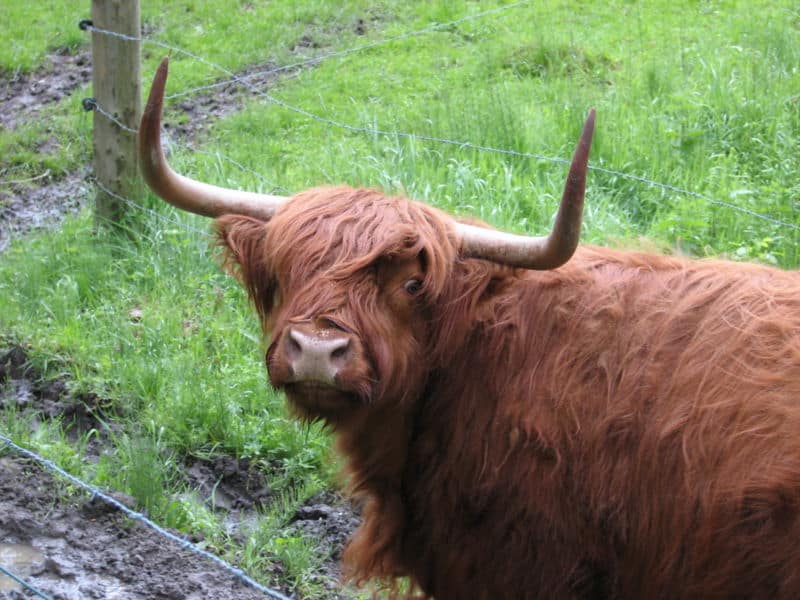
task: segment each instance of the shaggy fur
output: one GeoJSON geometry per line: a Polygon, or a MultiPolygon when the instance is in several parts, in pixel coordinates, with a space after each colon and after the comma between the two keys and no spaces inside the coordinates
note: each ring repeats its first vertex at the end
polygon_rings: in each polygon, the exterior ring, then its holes
{"type": "Polygon", "coordinates": [[[288,395],[295,411],[305,419],[324,419],[335,431],[354,495],[364,502],[363,521],[344,557],[350,576],[358,582],[377,580],[393,594],[403,596],[398,578],[408,575],[417,594],[440,599],[539,598],[800,598],[800,275],[766,267],[718,261],[696,261],[583,247],[566,266],[547,272],[517,271],[480,260],[462,260],[448,221],[428,206],[370,191],[336,188],[311,190],[293,198],[268,224],[233,215],[218,220],[218,231],[229,262],[247,288],[273,343],[267,358],[272,382],[282,388],[281,357],[274,350],[289,323],[319,318],[355,335],[359,343],[356,364],[341,380],[341,396],[288,395]],[[417,272],[424,285],[420,294],[403,296],[397,280],[417,272]]]}

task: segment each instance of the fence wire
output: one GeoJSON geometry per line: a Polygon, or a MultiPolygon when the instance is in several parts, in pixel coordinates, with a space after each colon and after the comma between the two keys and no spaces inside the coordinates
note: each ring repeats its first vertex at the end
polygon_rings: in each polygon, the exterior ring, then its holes
{"type": "MultiPolygon", "coordinates": [[[[501,13],[531,2],[531,0],[521,0],[510,4],[476,13],[443,23],[435,24],[425,28],[344,50],[331,53],[294,64],[280,67],[261,73],[266,74],[300,67],[304,65],[317,63],[330,58],[344,56],[382,45],[417,36],[434,31],[455,26],[461,23],[482,18],[491,15],[501,13]]],[[[211,84],[211,87],[228,84],[234,82],[239,83],[247,87],[256,88],[250,82],[246,81],[247,76],[241,76],[190,51],[151,38],[140,36],[132,36],[96,27],[89,21],[85,20],[80,23],[81,29],[129,41],[135,41],[158,46],[173,52],[187,56],[212,68],[226,73],[231,79],[225,82],[211,84]]],[[[196,90],[187,90],[187,94],[196,90]]],[[[257,74],[250,74],[250,78],[257,74]]]]}
{"type": "MultiPolygon", "coordinates": [[[[461,18],[442,23],[437,23],[421,29],[342,50],[333,52],[316,57],[270,69],[251,73],[241,77],[240,79],[245,80],[261,76],[269,75],[313,65],[331,58],[342,57],[383,45],[400,41],[431,32],[450,28],[462,23],[501,13],[525,4],[529,4],[531,0],[521,0],[507,5],[472,14],[461,18]]],[[[209,89],[213,89],[239,82],[237,78],[188,89],[171,95],[167,95],[166,99],[172,99],[192,94],[209,89]]]]}
{"type": "Polygon", "coordinates": [[[19,576],[4,567],[0,564],[0,572],[14,581],[35,595],[44,600],[53,600],[52,598],[41,591],[19,576]]]}
{"type": "MultiPolygon", "coordinates": [[[[567,159],[478,144],[467,141],[354,125],[326,117],[285,102],[266,92],[248,80],[255,77],[279,73],[317,64],[330,58],[344,57],[376,47],[455,26],[461,23],[504,12],[530,2],[522,0],[501,7],[479,12],[457,19],[297,62],[240,76],[224,67],[187,50],[151,38],[130,36],[102,29],[86,23],[84,28],[94,33],[151,44],[188,57],[227,75],[229,79],[188,89],[165,97],[173,99],[233,84],[241,85],[279,107],[328,126],[363,135],[408,139],[454,146],[461,148],[568,165],[567,159]]],[[[83,481],[32,451],[15,444],[10,438],[0,433],[0,440],[9,448],[54,472],[124,513],[130,518],[138,521],[187,550],[214,562],[245,584],[277,600],[290,600],[287,596],[260,584],[219,557],[164,529],[141,514],[132,510],[97,488],[83,481]]],[[[691,197],[783,227],[800,230],[800,226],[696,192],[636,175],[590,164],[589,169],[691,197]]],[[[199,230],[113,192],[99,181],[94,181],[99,189],[122,202],[153,215],[160,220],[193,233],[211,237],[208,232],[199,230]]],[[[173,142],[195,153],[206,155],[229,163],[253,175],[272,188],[291,193],[288,189],[270,181],[262,175],[232,158],[219,153],[206,151],[184,144],[173,142]]],[[[113,122],[124,131],[135,134],[137,130],[127,126],[93,99],[88,99],[85,106],[113,122]]],[[[0,571],[13,579],[41,598],[52,599],[6,569],[0,566],[0,571]]]]}
{"type": "Polygon", "coordinates": [[[120,195],[111,190],[100,181],[94,177],[94,184],[105,193],[129,206],[147,213],[164,222],[183,229],[189,232],[208,237],[213,237],[210,233],[195,228],[171,218],[160,212],[147,207],[130,199],[120,195]]]}
{"type": "MultiPolygon", "coordinates": [[[[255,176],[270,187],[273,190],[279,190],[291,195],[291,191],[284,187],[269,180],[261,174],[230,157],[217,152],[206,151],[190,145],[175,140],[171,140],[171,144],[177,146],[182,147],[193,153],[204,155],[219,159],[232,164],[241,170],[255,176]]],[[[138,134],[138,130],[130,127],[124,124],[112,114],[106,110],[93,98],[86,98],[83,102],[84,110],[93,110],[112,122],[123,131],[133,134],[138,134]]]]}
{"type": "MultiPolygon", "coordinates": [[[[375,136],[401,138],[436,143],[485,152],[543,161],[558,164],[570,164],[568,159],[508,149],[494,147],[475,143],[406,132],[356,126],[324,117],[284,102],[246,82],[245,85],[274,104],[318,122],[355,133],[375,136]]],[[[660,182],[644,177],[616,170],[589,164],[588,169],[655,187],[678,194],[694,198],[768,222],[775,225],[800,231],[800,226],[762,213],[670,184],[660,182]]],[[[193,152],[217,157],[236,166],[242,170],[254,175],[275,189],[291,193],[287,188],[269,181],[264,176],[235,160],[222,154],[205,151],[189,146],[183,145],[193,152]]],[[[94,101],[93,107],[101,114],[115,123],[122,129],[137,134],[137,130],[127,127],[94,101]]]]}

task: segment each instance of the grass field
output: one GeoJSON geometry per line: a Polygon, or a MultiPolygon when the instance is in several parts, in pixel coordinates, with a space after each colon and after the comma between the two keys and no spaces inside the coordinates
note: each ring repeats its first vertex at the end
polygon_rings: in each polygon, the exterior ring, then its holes
{"type": "MultiPolygon", "coordinates": [[[[212,155],[178,151],[173,164],[191,176],[226,186],[270,191],[265,181],[214,155],[225,154],[292,192],[320,183],[344,183],[406,194],[457,213],[474,215],[509,230],[540,233],[550,224],[566,170],[561,162],[474,148],[481,146],[567,159],[588,108],[597,107],[597,128],[590,175],[584,241],[761,261],[797,269],[800,258],[800,6],[794,1],[660,1],[650,2],[530,2],[477,19],[324,61],[276,84],[270,95],[317,118],[261,98],[249,101],[242,111],[215,122],[196,144],[212,155]],[[351,128],[411,133],[473,144],[446,144],[406,136],[365,133],[351,128]]],[[[33,431],[7,410],[1,428],[89,480],[132,495],[162,523],[191,532],[202,532],[211,546],[258,576],[265,560],[283,560],[301,596],[323,597],[308,577],[317,564],[311,539],[287,542],[279,535],[283,517],[310,494],[333,485],[336,464],[325,432],[287,419],[281,398],[267,389],[258,325],[242,291],[215,266],[205,223],[148,199],[130,237],[94,234],[91,213],[71,219],[58,231],[17,242],[0,259],[0,345],[22,344],[46,376],[67,376],[74,390],[100,396],[122,425],[112,453],[95,462],[82,460],[82,443],[69,442],[57,423],[33,431]],[[185,455],[207,456],[218,453],[260,460],[282,500],[263,516],[258,535],[242,546],[229,538],[215,516],[185,493],[172,474],[185,455]]],[[[235,72],[253,64],[284,65],[452,20],[504,4],[500,2],[293,2],[142,1],[143,18],[148,35],[235,72]]],[[[79,110],[83,89],[16,130],[0,130],[0,179],[71,171],[91,160],[91,119],[79,110]],[[35,149],[45,136],[56,136],[60,147],[44,155],[35,149]]],[[[37,69],[49,51],[88,43],[75,24],[88,11],[88,2],[18,4],[2,0],[0,71],[6,75],[37,69]]],[[[168,94],[225,78],[221,72],[184,54],[173,53],[168,94]]],[[[143,72],[148,80],[165,49],[145,43],[143,72]]],[[[182,120],[178,105],[191,95],[169,104],[166,119],[182,120]]]]}

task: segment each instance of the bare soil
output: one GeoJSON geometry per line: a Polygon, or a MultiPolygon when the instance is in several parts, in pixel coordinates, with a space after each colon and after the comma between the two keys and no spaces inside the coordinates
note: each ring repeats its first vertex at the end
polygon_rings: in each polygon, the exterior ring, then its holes
{"type": "MultiPolygon", "coordinates": [[[[89,186],[86,181],[87,169],[67,174],[48,173],[33,179],[28,178],[16,179],[13,170],[2,169],[4,163],[0,157],[0,214],[0,252],[6,249],[12,237],[45,227],[58,225],[66,214],[77,212],[83,205],[89,194],[89,186]]],[[[14,130],[21,124],[36,119],[43,109],[54,104],[90,82],[91,74],[91,60],[90,51],[84,48],[72,53],[67,50],[61,50],[49,56],[41,68],[31,73],[16,73],[9,77],[0,78],[0,129],[14,130]]],[[[37,150],[44,154],[53,151],[59,142],[51,137],[42,141],[37,150]]]]}
{"type": "Polygon", "coordinates": [[[85,205],[89,198],[91,183],[87,180],[88,170],[84,169],[58,178],[48,176],[34,182],[11,183],[5,186],[0,186],[0,252],[4,252],[14,237],[42,229],[59,225],[66,215],[76,213],[85,205]]]}
{"type": "MultiPolygon", "coordinates": [[[[174,543],[98,501],[68,494],[65,487],[35,465],[15,457],[0,457],[0,513],[3,517],[0,527],[0,538],[6,550],[4,566],[36,588],[55,599],[176,599],[237,599],[264,598],[263,594],[248,587],[207,560],[182,550],[174,543]]],[[[26,598],[34,596],[6,578],[0,578],[0,598],[26,598]]]]}
{"type": "MultiPolygon", "coordinates": [[[[0,443],[0,564],[54,599],[243,599],[264,597],[212,562],[190,552],[97,499],[90,499],[0,443]]],[[[92,430],[85,457],[91,461],[113,450],[113,436],[122,430],[102,398],[71,393],[68,380],[45,380],[29,365],[24,348],[0,346],[0,410],[11,407],[27,419],[33,431],[45,421],[59,419],[72,439],[92,430]]],[[[11,240],[46,227],[57,227],[67,214],[80,210],[90,199],[89,167],[67,174],[49,174],[24,181],[13,181],[13,171],[4,168],[0,159],[0,258],[11,240]]],[[[186,458],[182,478],[211,509],[222,515],[229,534],[236,540],[246,537],[246,527],[274,497],[259,466],[226,455],[207,460],[186,458]]],[[[0,128],[13,129],[38,115],[43,108],[62,99],[89,81],[91,65],[88,50],[75,53],[60,52],[52,55],[44,68],[32,74],[0,78],[0,128]]],[[[287,535],[306,535],[318,540],[320,556],[329,556],[319,575],[319,584],[335,589],[343,545],[360,520],[356,511],[336,493],[325,493],[309,500],[286,524],[287,535]]],[[[165,122],[174,139],[191,141],[204,133],[212,120],[240,109],[246,98],[255,92],[240,85],[228,84],[176,100],[177,112],[165,122]]],[[[261,90],[290,73],[270,73],[271,64],[254,66],[239,74],[261,90]]],[[[0,573],[0,599],[34,598],[33,594],[0,573]]],[[[272,586],[290,596],[283,565],[272,562],[272,586]]],[[[40,151],[51,152],[56,140],[43,140],[40,151]]],[[[114,495],[120,501],[138,511],[133,499],[114,495]]],[[[326,598],[339,597],[333,590],[326,598]]]]}

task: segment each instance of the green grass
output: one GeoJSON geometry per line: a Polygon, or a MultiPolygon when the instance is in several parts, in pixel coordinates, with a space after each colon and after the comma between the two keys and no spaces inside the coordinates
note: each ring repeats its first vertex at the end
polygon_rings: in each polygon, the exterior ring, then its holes
{"type": "MultiPolygon", "coordinates": [[[[589,182],[584,240],[600,244],[650,245],[700,256],[719,255],[798,267],[799,230],[752,216],[750,210],[800,227],[800,9],[795,2],[532,2],[505,12],[320,63],[280,82],[268,92],[283,102],[343,124],[430,136],[563,159],[569,156],[588,108],[595,105],[599,116],[591,164],[703,195],[694,196],[608,172],[593,171],[589,182]],[[739,212],[707,199],[740,206],[739,212]]],[[[312,541],[281,534],[286,515],[312,491],[331,485],[333,468],[326,434],[288,419],[281,399],[267,388],[258,325],[240,288],[216,268],[203,221],[146,199],[159,216],[142,213],[130,238],[94,233],[89,213],[68,221],[61,230],[19,242],[0,258],[0,337],[26,345],[45,374],[67,374],[73,387],[108,399],[124,430],[114,438],[117,452],[94,465],[82,462],[55,425],[33,433],[12,413],[5,414],[6,429],[94,481],[129,493],[166,524],[202,534],[216,549],[261,574],[270,561],[282,560],[301,593],[315,598],[322,593],[310,575],[316,563],[312,541]],[[183,456],[221,452],[259,460],[285,499],[265,515],[243,548],[228,540],[216,518],[173,477],[183,456]]],[[[204,150],[229,156],[289,190],[340,182],[405,193],[457,213],[470,214],[515,231],[542,232],[552,220],[566,170],[562,163],[396,136],[365,134],[304,116],[263,99],[254,99],[240,112],[215,123],[199,143],[204,150]]],[[[498,2],[196,2],[143,2],[143,18],[149,35],[234,71],[252,64],[284,64],[428,26],[502,4],[498,2]],[[356,33],[361,18],[367,34],[356,33]]],[[[0,178],[74,169],[91,159],[90,119],[78,106],[89,90],[79,90],[40,119],[0,134],[0,178]],[[36,150],[47,136],[56,136],[62,148],[45,154],[36,150]]],[[[4,73],[35,70],[49,50],[85,43],[75,24],[89,9],[80,2],[19,5],[4,0],[0,68],[4,73]]],[[[174,164],[193,177],[245,189],[271,189],[263,180],[219,158],[178,150],[174,164]]],[[[168,94],[223,78],[222,73],[181,53],[173,53],[168,94]]],[[[145,87],[165,49],[143,45],[145,87]]],[[[170,103],[166,120],[182,118],[170,103]]]]}

